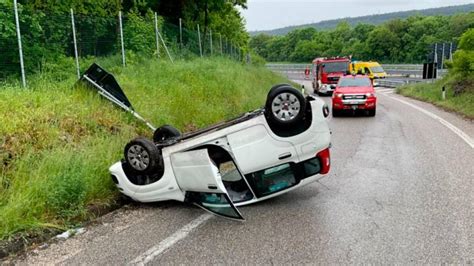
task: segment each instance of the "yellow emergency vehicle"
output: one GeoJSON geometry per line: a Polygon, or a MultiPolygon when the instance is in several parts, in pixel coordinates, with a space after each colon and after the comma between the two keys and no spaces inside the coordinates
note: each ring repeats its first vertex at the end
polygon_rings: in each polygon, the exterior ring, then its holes
{"type": "Polygon", "coordinates": [[[370,61],[366,62],[362,62],[358,61],[359,62],[354,62],[350,64],[350,70],[351,72],[360,73],[367,75],[372,79],[382,79],[387,77],[387,74],[379,63],[377,62],[370,61]]]}

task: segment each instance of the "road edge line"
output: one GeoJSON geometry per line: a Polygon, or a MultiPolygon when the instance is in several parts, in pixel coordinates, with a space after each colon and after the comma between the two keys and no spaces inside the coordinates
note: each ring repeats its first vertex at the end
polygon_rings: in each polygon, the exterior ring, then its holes
{"type": "Polygon", "coordinates": [[[408,102],[404,100],[394,97],[386,95],[387,97],[414,108],[423,113],[436,120],[449,129],[457,135],[463,140],[472,148],[474,149],[474,142],[471,137],[455,126],[444,119],[433,113],[425,109],[414,104],[408,102]]]}
{"type": "Polygon", "coordinates": [[[139,256],[129,263],[127,265],[145,265],[177,243],[188,236],[188,235],[202,224],[214,216],[210,214],[203,214],[189,223],[184,226],[180,229],[148,250],[144,253],[139,256]]]}

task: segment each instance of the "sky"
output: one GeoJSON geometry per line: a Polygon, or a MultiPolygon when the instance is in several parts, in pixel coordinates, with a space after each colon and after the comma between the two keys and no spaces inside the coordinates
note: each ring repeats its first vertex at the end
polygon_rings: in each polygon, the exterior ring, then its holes
{"type": "Polygon", "coordinates": [[[246,21],[246,26],[248,31],[261,30],[268,30],[288,26],[306,24],[325,20],[349,17],[353,17],[376,14],[380,14],[392,12],[431,8],[474,3],[474,0],[356,0],[354,1],[346,0],[253,0],[248,0],[248,9],[241,11],[246,21]]]}

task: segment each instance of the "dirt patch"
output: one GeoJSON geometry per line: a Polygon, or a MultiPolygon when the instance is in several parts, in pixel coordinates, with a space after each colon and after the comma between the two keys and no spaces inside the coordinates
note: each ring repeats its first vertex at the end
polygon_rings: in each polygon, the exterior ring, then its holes
{"type": "Polygon", "coordinates": [[[452,87],[454,91],[454,96],[458,96],[464,93],[474,93],[474,80],[460,80],[453,83],[452,87]]]}

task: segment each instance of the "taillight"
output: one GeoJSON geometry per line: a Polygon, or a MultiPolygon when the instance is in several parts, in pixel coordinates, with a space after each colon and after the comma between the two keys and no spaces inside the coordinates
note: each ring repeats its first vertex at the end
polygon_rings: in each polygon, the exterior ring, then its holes
{"type": "Polygon", "coordinates": [[[329,148],[326,148],[326,149],[318,153],[316,156],[320,161],[321,165],[321,169],[320,174],[327,174],[330,170],[330,153],[329,148]]]}

